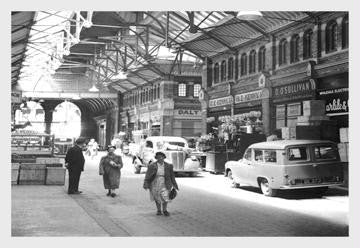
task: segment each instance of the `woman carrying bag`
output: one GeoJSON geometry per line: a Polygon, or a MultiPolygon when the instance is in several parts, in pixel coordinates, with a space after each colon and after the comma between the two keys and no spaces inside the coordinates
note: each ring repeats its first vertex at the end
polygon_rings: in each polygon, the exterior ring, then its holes
{"type": "MultiPolygon", "coordinates": [[[[169,216],[171,214],[167,210],[167,205],[171,200],[169,196],[170,192],[175,190],[179,190],[176,182],[172,164],[167,163],[163,160],[167,157],[163,152],[157,152],[155,155],[156,162],[150,164],[146,173],[144,181],[143,188],[150,191],[150,197],[151,201],[155,201],[157,209],[157,215],[162,215],[162,212],[165,216],[169,216]],[[161,205],[163,211],[161,211],[161,205]]],[[[172,195],[177,195],[173,193],[172,195]]]]}
{"type": "Polygon", "coordinates": [[[103,178],[104,188],[109,190],[108,191],[107,196],[115,197],[116,196],[115,192],[116,191],[114,190],[119,188],[120,181],[121,171],[120,171],[123,166],[121,156],[116,155],[114,152],[116,148],[115,146],[109,145],[108,148],[108,154],[105,156],[101,158],[99,166],[99,174],[103,176],[103,178]]]}

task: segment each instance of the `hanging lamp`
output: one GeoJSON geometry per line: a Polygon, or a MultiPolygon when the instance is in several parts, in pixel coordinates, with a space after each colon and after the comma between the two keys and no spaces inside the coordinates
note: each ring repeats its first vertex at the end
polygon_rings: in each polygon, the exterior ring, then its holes
{"type": "Polygon", "coordinates": [[[263,17],[262,13],[259,11],[239,11],[237,15],[237,18],[241,19],[239,20],[253,21],[257,20],[263,17]]]}

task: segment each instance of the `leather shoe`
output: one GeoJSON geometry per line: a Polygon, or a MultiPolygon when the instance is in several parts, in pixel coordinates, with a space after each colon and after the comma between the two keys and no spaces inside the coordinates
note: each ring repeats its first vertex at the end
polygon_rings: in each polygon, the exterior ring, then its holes
{"type": "Polygon", "coordinates": [[[81,191],[75,191],[74,194],[81,194],[83,192],[81,191]]]}
{"type": "Polygon", "coordinates": [[[115,193],[111,193],[111,197],[115,197],[117,195],[115,193]]]}
{"type": "Polygon", "coordinates": [[[156,215],[162,215],[162,213],[159,209],[159,211],[157,211],[156,215]]]}
{"type": "Polygon", "coordinates": [[[165,211],[163,212],[165,216],[169,216],[171,214],[167,211],[165,211]]]}

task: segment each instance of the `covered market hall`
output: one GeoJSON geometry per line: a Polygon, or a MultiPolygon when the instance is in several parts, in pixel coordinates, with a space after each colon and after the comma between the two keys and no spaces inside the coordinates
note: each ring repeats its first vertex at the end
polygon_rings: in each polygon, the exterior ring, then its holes
{"type": "Polygon", "coordinates": [[[349,117],[350,109],[349,100],[349,11],[241,11],[205,10],[127,11],[116,6],[120,11],[72,10],[10,11],[11,21],[11,231],[13,236],[203,236],[250,237],[255,236],[349,236],[349,117]]]}

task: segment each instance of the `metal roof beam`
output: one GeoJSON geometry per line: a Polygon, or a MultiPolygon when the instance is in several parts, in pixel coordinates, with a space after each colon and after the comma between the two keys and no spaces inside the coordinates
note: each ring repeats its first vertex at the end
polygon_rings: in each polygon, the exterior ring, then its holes
{"type": "MultiPolygon", "coordinates": [[[[236,50],[236,49],[230,46],[222,40],[219,38],[213,35],[209,32],[203,29],[196,25],[195,25],[198,29],[199,30],[203,32],[206,35],[210,37],[217,42],[226,47],[230,50],[235,52],[236,50]]],[[[170,12],[174,15],[180,19],[188,24],[190,24],[190,21],[185,18],[177,13],[175,12],[170,12]]]]}

